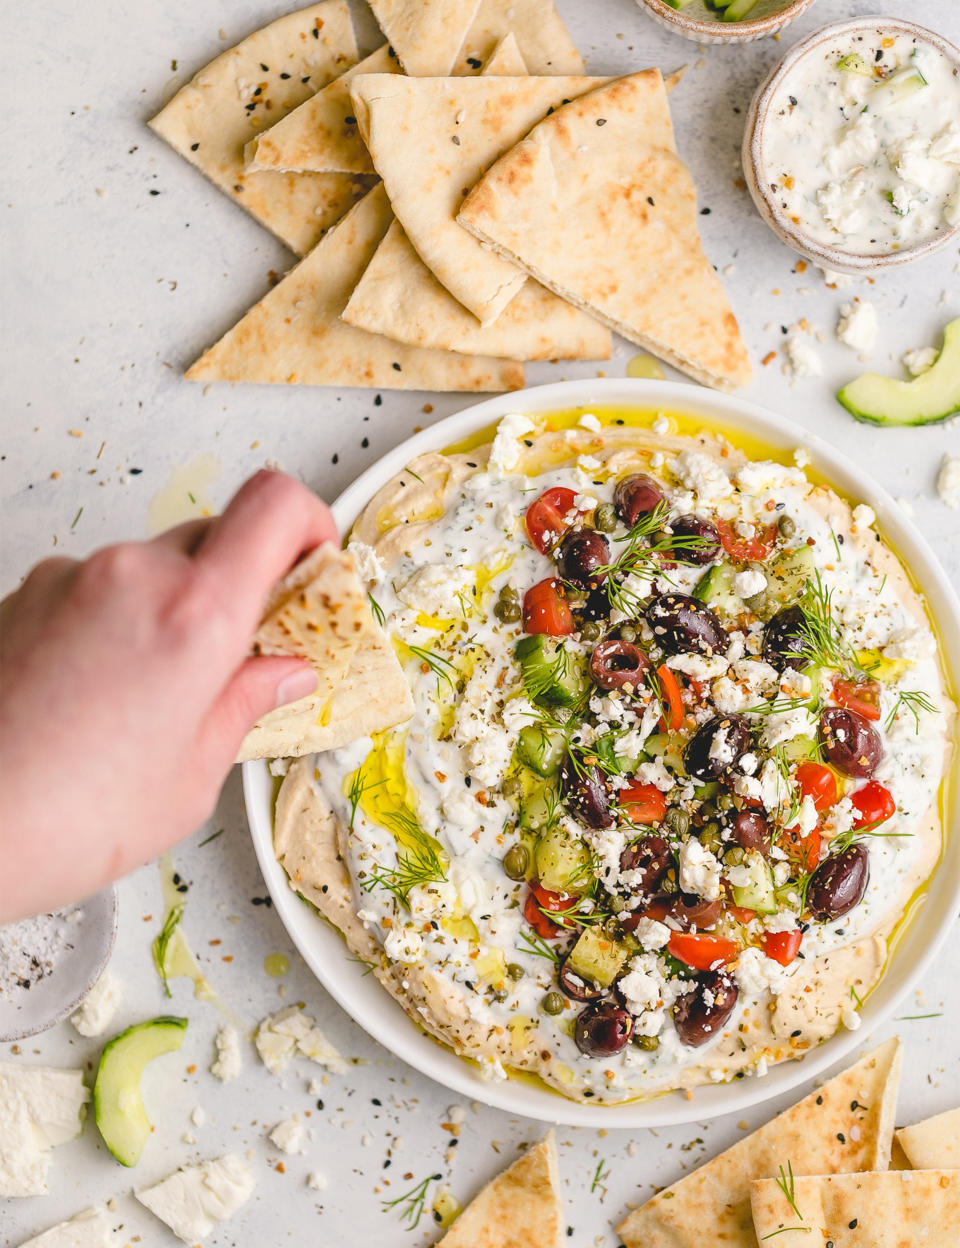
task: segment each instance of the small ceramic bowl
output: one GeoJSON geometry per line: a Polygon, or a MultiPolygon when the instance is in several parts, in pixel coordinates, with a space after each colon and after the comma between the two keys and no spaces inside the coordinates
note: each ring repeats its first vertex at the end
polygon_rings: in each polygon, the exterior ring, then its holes
{"type": "Polygon", "coordinates": [[[84,901],[77,908],[81,914],[71,929],[69,942],[56,957],[51,972],[32,986],[29,991],[18,991],[0,996],[0,1042],[16,1041],[43,1032],[75,1010],[105,970],[115,943],[118,915],[118,902],[115,888],[111,886],[84,901]]]}
{"type": "Polygon", "coordinates": [[[787,246],[821,267],[843,273],[863,275],[906,264],[929,255],[960,237],[960,224],[945,230],[929,240],[895,251],[878,254],[845,250],[813,238],[782,211],[778,196],[771,190],[773,180],[767,171],[764,153],[765,138],[773,121],[772,104],[779,90],[805,56],[816,53],[824,44],[857,32],[906,34],[928,44],[960,66],[960,49],[935,32],[906,20],[873,16],[848,20],[826,26],[791,48],[758,88],[748,111],[742,149],[742,163],[745,180],[761,217],[787,246]]]}
{"type": "Polygon", "coordinates": [[[703,0],[697,0],[689,7],[675,9],[663,0],[636,0],[658,22],[668,29],[700,44],[709,43],[748,42],[777,34],[812,4],[815,0],[761,0],[745,19],[737,22],[724,22],[721,14],[709,8],[703,0]]]}

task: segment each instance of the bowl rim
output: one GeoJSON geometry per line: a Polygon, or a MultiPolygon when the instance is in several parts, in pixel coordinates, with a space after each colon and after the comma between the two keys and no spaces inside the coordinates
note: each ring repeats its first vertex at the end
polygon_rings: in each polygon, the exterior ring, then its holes
{"type": "Polygon", "coordinates": [[[690,35],[701,35],[714,38],[718,36],[733,41],[742,41],[774,33],[804,12],[816,0],[793,0],[774,12],[761,17],[728,24],[717,18],[712,19],[697,17],[674,8],[663,0],[637,0],[645,7],[651,10],[657,17],[690,35]]]}
{"type": "MultiPolygon", "coordinates": [[[[281,922],[317,979],[345,1011],[375,1040],[426,1076],[460,1094],[503,1110],[547,1122],[578,1126],[634,1129],[675,1125],[736,1113],[787,1092],[847,1058],[873,1030],[888,1020],[907,992],[932,963],[952,927],[960,885],[960,829],[943,828],[944,848],[922,904],[861,1013],[863,1031],[842,1030],[798,1060],[777,1064],[762,1077],[698,1087],[690,1100],[676,1093],[619,1105],[599,1105],[566,1099],[558,1092],[515,1079],[493,1083],[483,1078],[475,1065],[420,1031],[378,981],[363,975],[338,932],[299,898],[273,854],[273,779],[264,760],[242,764],[244,798],[255,852],[281,922]]],[[[804,446],[832,484],[873,506],[888,538],[917,581],[937,621],[960,615],[956,592],[921,534],[890,495],[840,452],[790,420],[751,402],[681,382],[597,378],[559,382],[490,398],[456,412],[392,448],[343,491],[331,507],[340,529],[345,533],[374,492],[419,453],[447,448],[512,413],[626,405],[685,410],[755,435],[781,450],[804,446]]],[[[942,631],[945,666],[955,688],[960,685],[960,636],[942,631]]],[[[955,763],[945,783],[957,786],[955,763]]]]}
{"type": "Polygon", "coordinates": [[[865,15],[835,22],[820,28],[790,48],[760,84],[749,107],[742,148],[742,164],[748,175],[749,189],[763,217],[788,245],[816,263],[840,272],[861,273],[900,266],[928,256],[953,242],[960,234],[960,222],[933,238],[894,252],[874,254],[851,251],[815,239],[784,214],[764,172],[764,141],[770,121],[770,108],[774,96],[801,59],[835,37],[860,30],[894,30],[916,36],[937,49],[960,67],[960,48],[938,32],[907,19],[880,15],[865,15]]]}

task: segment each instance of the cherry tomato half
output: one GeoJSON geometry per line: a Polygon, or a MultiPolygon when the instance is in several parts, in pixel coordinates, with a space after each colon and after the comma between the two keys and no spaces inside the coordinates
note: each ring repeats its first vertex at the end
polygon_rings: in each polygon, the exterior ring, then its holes
{"type": "Polygon", "coordinates": [[[682,726],[684,713],[680,686],[672,670],[664,664],[657,668],[656,674],[659,681],[659,685],[664,712],[661,722],[661,730],[670,731],[676,731],[682,726]]]}
{"type": "Polygon", "coordinates": [[[881,717],[880,700],[880,685],[873,681],[855,681],[837,678],[833,682],[832,692],[834,701],[839,705],[856,712],[868,720],[877,721],[881,717]]]}
{"type": "Polygon", "coordinates": [[[794,775],[803,795],[811,797],[818,812],[821,812],[836,804],[839,797],[835,775],[827,766],[814,762],[802,762],[797,767],[794,775]]]}
{"type": "Polygon", "coordinates": [[[631,781],[618,791],[617,798],[619,810],[631,823],[655,825],[661,821],[666,813],[667,805],[666,799],[662,792],[653,784],[631,781]]]}
{"type": "Polygon", "coordinates": [[[688,933],[673,933],[666,948],[677,959],[698,970],[705,971],[717,968],[734,960],[741,949],[734,941],[722,937],[688,933]]]}
{"type": "Polygon", "coordinates": [[[544,911],[560,916],[577,905],[577,897],[567,897],[547,889],[535,881],[529,884],[529,891],[524,904],[524,918],[543,939],[553,939],[558,935],[562,927],[568,926],[561,917],[559,923],[552,920],[544,911]]]}
{"type": "Polygon", "coordinates": [[[781,932],[764,932],[762,943],[765,955],[783,966],[789,965],[796,957],[802,941],[802,932],[798,929],[781,932]]]}
{"type": "Polygon", "coordinates": [[[726,907],[727,912],[738,921],[744,924],[751,922],[756,916],[756,911],[729,903],[726,907]]]}
{"type": "Polygon", "coordinates": [[[717,518],[715,522],[724,550],[736,562],[761,562],[767,559],[775,547],[778,531],[778,525],[774,524],[758,530],[752,538],[745,538],[738,534],[729,522],[717,518]]]}
{"type": "Polygon", "coordinates": [[[575,490],[559,486],[548,489],[535,500],[527,509],[525,516],[526,531],[532,544],[541,554],[549,554],[570,527],[566,518],[575,511],[575,490]]]}
{"type": "Polygon", "coordinates": [[[890,791],[881,783],[871,780],[853,794],[851,800],[857,813],[853,825],[855,829],[870,826],[875,826],[888,820],[896,813],[896,803],[890,791]]]}
{"type": "Polygon", "coordinates": [[[523,628],[528,633],[556,636],[567,635],[574,631],[574,623],[572,611],[563,594],[561,583],[555,578],[548,578],[531,587],[524,596],[522,610],[523,628]]]}
{"type": "Polygon", "coordinates": [[[799,826],[795,825],[782,833],[781,844],[791,858],[798,862],[802,870],[807,871],[813,870],[819,861],[821,842],[821,835],[819,830],[814,828],[805,838],[801,836],[799,826]]]}

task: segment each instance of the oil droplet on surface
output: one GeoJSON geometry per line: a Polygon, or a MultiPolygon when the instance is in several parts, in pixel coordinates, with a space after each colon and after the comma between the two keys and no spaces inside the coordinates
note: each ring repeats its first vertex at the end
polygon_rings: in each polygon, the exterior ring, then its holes
{"type": "Polygon", "coordinates": [[[167,482],[152,499],[149,505],[147,525],[148,535],[154,536],[188,520],[212,516],[216,510],[207,492],[211,484],[219,477],[221,469],[218,459],[212,453],[197,454],[192,460],[173,469],[167,482]]]}
{"type": "Polygon", "coordinates": [[[626,377],[635,378],[661,380],[665,379],[665,373],[659,361],[649,354],[638,354],[630,359],[626,368],[626,377]]]}
{"type": "Polygon", "coordinates": [[[276,978],[281,978],[287,974],[289,970],[289,961],[283,954],[277,953],[273,953],[266,956],[263,963],[264,969],[267,974],[276,978]]]}

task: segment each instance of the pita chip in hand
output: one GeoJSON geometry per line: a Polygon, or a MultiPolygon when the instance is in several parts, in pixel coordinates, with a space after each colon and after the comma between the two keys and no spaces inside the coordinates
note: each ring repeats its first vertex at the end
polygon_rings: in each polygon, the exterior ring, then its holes
{"type": "Polygon", "coordinates": [[[309,661],[318,678],[315,693],[268,713],[251,729],[241,746],[237,761],[263,757],[289,757],[337,747],[371,731],[383,729],[409,718],[414,708],[405,676],[386,638],[372,617],[368,599],[351,555],[326,542],[305,558],[271,591],[252,648],[253,654],[294,656],[309,661]],[[358,712],[376,717],[375,727],[358,727],[358,712]]]}
{"type": "Polygon", "coordinates": [[[909,1127],[896,1130],[895,1137],[913,1169],[960,1169],[960,1107],[942,1113],[909,1127]]]}
{"type": "Polygon", "coordinates": [[[449,74],[459,49],[476,14],[480,0],[370,0],[370,6],[379,25],[397,54],[406,73],[410,75],[449,74]]]}
{"type": "Polygon", "coordinates": [[[627,1248],[703,1248],[706,1230],[712,1248],[758,1248],[751,1209],[751,1182],[757,1178],[777,1178],[781,1169],[798,1174],[852,1173],[888,1169],[901,1061],[901,1042],[894,1037],[769,1122],[629,1214],[616,1230],[627,1248]]]}
{"type": "Polygon", "coordinates": [[[955,1248],[960,1236],[960,1170],[940,1169],[815,1176],[787,1175],[778,1179],[763,1179],[752,1183],[751,1199],[756,1241],[774,1243],[781,1248],[820,1248],[827,1243],[842,1248],[955,1248]]]}
{"type": "Polygon", "coordinates": [[[457,391],[502,391],[521,388],[524,380],[524,368],[516,362],[409,347],[344,323],[340,314],[393,219],[383,186],[375,186],[279,284],[275,287],[187,371],[188,380],[225,381],[457,391]]]}
{"type": "Polygon", "coordinates": [[[460,1215],[436,1248],[560,1248],[565,1241],[559,1173],[554,1135],[552,1131],[488,1184],[460,1215]]]}
{"type": "Polygon", "coordinates": [[[490,169],[465,199],[456,220],[509,263],[516,264],[559,295],[591,312],[615,331],[703,383],[727,390],[748,383],[752,371],[739,329],[720,282],[702,248],[697,229],[695,184],[676,153],[665,89],[659,70],[646,70],[601,87],[554,111],[490,169]]]}
{"type": "Polygon", "coordinates": [[[297,254],[305,254],[325,231],[346,212],[370,184],[344,174],[296,174],[246,171],[244,150],[250,140],[354,64],[358,55],[347,0],[325,0],[280,18],[251,35],[200,70],[148,124],[179,153],[297,254]]]}

